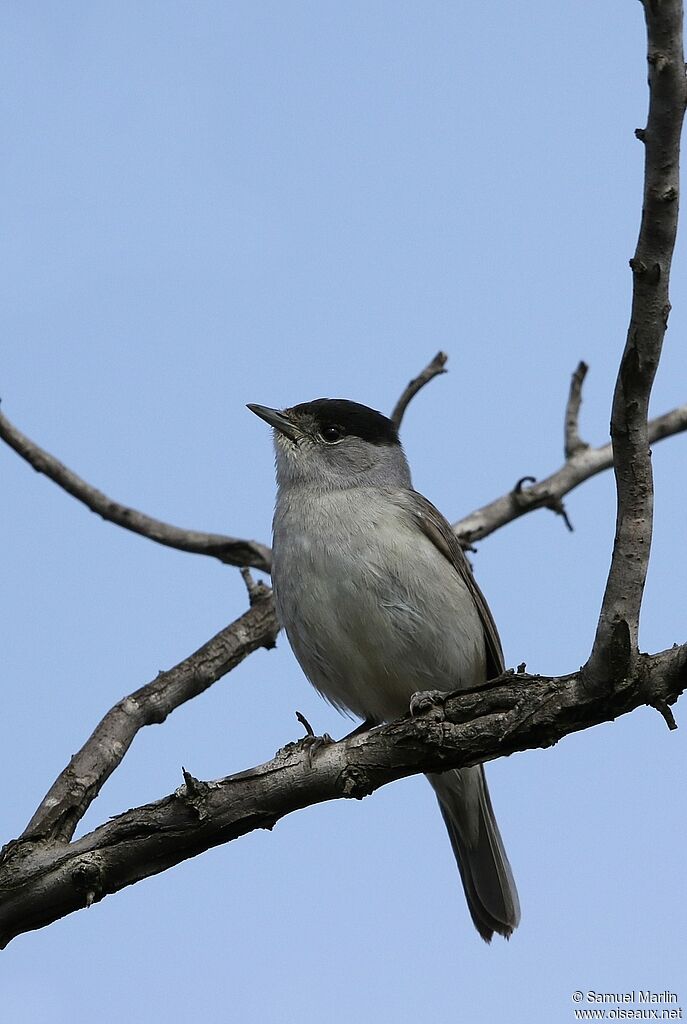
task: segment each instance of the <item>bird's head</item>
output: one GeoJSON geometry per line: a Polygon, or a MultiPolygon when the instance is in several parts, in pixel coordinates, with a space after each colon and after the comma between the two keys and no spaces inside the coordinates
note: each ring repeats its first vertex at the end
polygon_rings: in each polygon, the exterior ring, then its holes
{"type": "Polygon", "coordinates": [[[319,399],[281,410],[249,403],[248,408],[273,427],[276,455],[277,479],[280,486],[305,484],[325,490],[341,489],[359,486],[410,486],[410,475],[397,430],[392,421],[379,412],[358,403],[341,399],[319,399]]]}

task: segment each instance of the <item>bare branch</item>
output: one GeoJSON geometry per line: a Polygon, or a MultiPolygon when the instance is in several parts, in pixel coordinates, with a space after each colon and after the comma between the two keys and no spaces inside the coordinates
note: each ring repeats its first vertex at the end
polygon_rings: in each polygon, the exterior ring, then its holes
{"type": "Polygon", "coordinates": [[[582,386],[588,370],[588,365],[581,360],[572,376],[568,401],[565,414],[565,437],[564,452],[566,460],[570,459],[578,450],[589,448],[588,444],[582,441],[579,435],[579,415],[582,397],[582,386]]]}
{"type": "Polygon", "coordinates": [[[270,589],[262,587],[260,593],[254,592],[249,610],[174,668],[159,673],[156,679],[120,700],[104,717],[88,740],[52,785],[22,835],[27,840],[47,839],[62,842],[70,841],[79,822],[105,782],[121,762],[138,731],[145,726],[164,722],[168,715],[182,704],[203,692],[259,647],[273,648],[279,630],[270,589]]]}
{"type": "Polygon", "coordinates": [[[437,376],[447,372],[445,368],[448,356],[440,350],[416,378],[411,380],[395,405],[390,418],[398,430],[408,405],[414,396],[428,383],[437,376]]]}
{"type": "Polygon", "coordinates": [[[645,171],[642,217],[636,252],[630,263],[633,274],[633,300],[627,339],[619,370],[612,407],[611,430],[618,504],[614,550],[592,653],[586,668],[587,679],[594,684],[623,677],[638,654],[639,617],[650,553],[653,513],[653,483],[648,425],[648,404],[670,312],[669,279],[677,229],[679,186],[679,147],[687,94],[683,48],[683,13],[681,0],[643,1],[648,36],[649,114],[642,141],[645,147],[645,171]]]}
{"type": "Polygon", "coordinates": [[[6,847],[0,873],[0,948],[19,934],[40,927],[197,854],[259,828],[271,829],[280,818],[308,805],[339,798],[361,798],[392,781],[413,774],[472,765],[526,749],[551,746],[565,735],[615,718],[645,704],[670,706],[687,685],[687,645],[638,659],[630,676],[608,692],[589,692],[580,673],[554,678],[507,673],[482,687],[450,696],[441,708],[434,707],[417,718],[406,719],[312,750],[312,743],[291,743],[271,761],[251,770],[214,782],[200,782],[185,772],[185,785],[160,801],[128,811],[69,845],[18,841],[6,847]]]}
{"type": "MultiPolygon", "coordinates": [[[[522,482],[534,479],[530,477],[523,477],[519,490],[513,490],[476,510],[454,523],[453,527],[464,545],[482,539],[508,523],[535,509],[548,508],[582,483],[613,466],[613,451],[610,443],[597,448],[580,449],[559,469],[548,477],[530,487],[523,487],[522,482]]],[[[687,431],[687,403],[651,421],[648,428],[648,438],[651,443],[687,431]]]]}
{"type": "Polygon", "coordinates": [[[163,545],[188,552],[211,556],[226,564],[251,567],[267,572],[271,569],[271,552],[269,547],[258,542],[180,528],[163,522],[115,501],[92,486],[20,432],[5,416],[0,413],[0,437],[38,472],[43,474],[104,519],[163,545]]]}
{"type": "MultiPolygon", "coordinates": [[[[271,571],[271,549],[259,542],[180,528],[156,519],[130,507],[118,503],[88,483],[17,429],[4,415],[0,412],[0,437],[37,471],[43,474],[104,519],[163,545],[188,552],[214,557],[225,564],[254,568],[267,572],[271,571]]],[[[436,376],[445,372],[444,367],[448,357],[440,351],[418,376],[410,382],[397,402],[391,417],[397,428],[410,401],[424,385],[436,376]]]]}

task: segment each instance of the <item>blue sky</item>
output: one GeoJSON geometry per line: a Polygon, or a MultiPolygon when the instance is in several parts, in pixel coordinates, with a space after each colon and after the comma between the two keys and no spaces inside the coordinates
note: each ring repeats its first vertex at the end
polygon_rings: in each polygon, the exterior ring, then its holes
{"type": "MultiPolygon", "coordinates": [[[[274,489],[268,431],[244,409],[247,401],[281,406],[322,396],[349,397],[388,411],[405,384],[440,347],[450,353],[449,372],[414,400],[402,436],[418,487],[453,519],[507,490],[523,475],[545,476],[562,462],[562,415],[570,374],[581,357],[589,362],[581,431],[594,444],[607,440],[611,391],[627,325],[632,254],[639,222],[643,153],[632,132],[646,120],[645,32],[640,4],[377,2],[5,4],[0,15],[0,102],[3,116],[0,394],[7,417],[108,495],[179,525],[268,540],[274,489]]],[[[473,931],[434,797],[422,778],[392,785],[368,800],[317,807],[195,859],[11,944],[0,958],[4,1015],[15,1024],[186,1020],[288,1022],[314,1012],[332,1021],[572,1021],[572,991],[674,990],[684,1002],[685,739],[647,708],[617,722],[488,766],[492,794],[520,890],[524,920],[511,942],[484,946],[473,931]]],[[[184,657],[246,608],[238,571],[163,548],[103,523],[3,448],[0,452],[5,582],[0,647],[6,695],[0,725],[2,841],[19,834],[55,776],[113,702],[184,657]]],[[[550,673],[572,671],[588,657],[608,566],[614,526],[613,479],[606,473],[567,499],[575,533],[546,511],[529,516],[481,543],[473,563],[501,631],[508,663],[550,673]]],[[[88,815],[82,829],[178,787],[182,763],[199,778],[217,778],[265,760],[298,733],[297,708],[320,730],[340,735],[350,727],[311,690],[282,639],[276,652],[260,652],[161,727],[144,730],[88,815]]],[[[656,445],[656,533],[641,632],[642,648],[655,652],[685,638],[684,439],[656,445]]],[[[674,266],[671,321],[653,404],[656,414],[687,400],[685,264],[680,241],[674,266]]]]}

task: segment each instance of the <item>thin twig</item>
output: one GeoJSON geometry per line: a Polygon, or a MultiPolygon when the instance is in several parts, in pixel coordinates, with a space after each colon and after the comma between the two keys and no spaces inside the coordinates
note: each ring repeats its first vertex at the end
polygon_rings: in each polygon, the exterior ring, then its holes
{"type": "Polygon", "coordinates": [[[445,368],[448,356],[440,350],[418,376],[410,381],[394,407],[390,418],[398,430],[408,405],[415,395],[428,383],[437,376],[447,372],[445,368]]]}
{"type": "Polygon", "coordinates": [[[104,519],[163,545],[188,552],[211,556],[226,564],[252,567],[269,573],[271,565],[271,551],[267,546],[255,541],[239,539],[223,535],[183,529],[156,519],[115,501],[85,481],[21,432],[0,412],[0,437],[38,472],[43,474],[104,519]]]}
{"type": "Polygon", "coordinates": [[[314,738],[315,734],[313,729],[310,723],[304,715],[299,711],[295,711],[295,717],[304,728],[306,732],[307,737],[314,738]]]}
{"type": "Polygon", "coordinates": [[[581,360],[572,376],[569,395],[565,415],[565,435],[564,452],[566,460],[571,458],[577,451],[590,447],[587,443],[581,440],[579,433],[579,415],[582,397],[582,386],[588,370],[588,365],[581,360]]]}
{"type": "Polygon", "coordinates": [[[679,729],[671,708],[664,700],[658,699],[649,704],[661,714],[670,732],[679,729]]]}
{"type": "Polygon", "coordinates": [[[240,573],[246,587],[249,599],[249,603],[251,607],[257,602],[262,601],[271,594],[270,588],[261,581],[256,581],[248,567],[241,567],[240,573]]]}

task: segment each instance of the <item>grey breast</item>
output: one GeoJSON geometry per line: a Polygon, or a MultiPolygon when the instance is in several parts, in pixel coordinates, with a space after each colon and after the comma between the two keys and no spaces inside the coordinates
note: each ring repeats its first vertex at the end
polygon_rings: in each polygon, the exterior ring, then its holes
{"type": "Polygon", "coordinates": [[[415,525],[404,509],[406,495],[372,488],[358,488],[314,495],[301,488],[278,501],[274,524],[274,555],[273,578],[278,613],[300,665],[314,686],[335,706],[359,716],[385,720],[405,714],[412,693],[426,689],[448,690],[476,684],[486,676],[483,632],[478,612],[467,588],[450,563],[415,525]]]}

